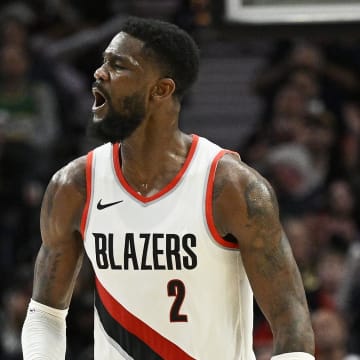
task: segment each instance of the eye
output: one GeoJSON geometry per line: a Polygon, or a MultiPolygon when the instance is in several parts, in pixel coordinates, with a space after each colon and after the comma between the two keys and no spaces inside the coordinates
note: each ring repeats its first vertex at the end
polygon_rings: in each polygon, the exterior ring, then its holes
{"type": "Polygon", "coordinates": [[[125,66],[124,68],[123,64],[115,62],[113,65],[114,69],[121,70],[125,69],[125,66]]]}

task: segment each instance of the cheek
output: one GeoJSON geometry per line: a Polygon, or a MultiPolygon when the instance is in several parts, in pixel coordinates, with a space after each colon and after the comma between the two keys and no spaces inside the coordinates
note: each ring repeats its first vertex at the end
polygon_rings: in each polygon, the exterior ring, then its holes
{"type": "Polygon", "coordinates": [[[108,103],[110,111],[115,112],[119,112],[123,111],[124,103],[123,98],[124,100],[124,95],[115,90],[113,90],[112,89],[111,94],[108,100],[108,103]]]}

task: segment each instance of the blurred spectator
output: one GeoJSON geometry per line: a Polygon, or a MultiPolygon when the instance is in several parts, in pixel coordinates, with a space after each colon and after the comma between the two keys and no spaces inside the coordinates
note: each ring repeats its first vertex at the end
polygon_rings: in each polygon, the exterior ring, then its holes
{"type": "MultiPolygon", "coordinates": [[[[61,46],[61,41],[50,30],[34,34],[35,23],[38,18],[29,6],[14,3],[7,6],[3,11],[1,17],[2,21],[0,27],[0,43],[4,48],[17,45],[26,50],[28,58],[32,60],[28,65],[27,77],[29,81],[50,85],[52,94],[57,99],[56,110],[59,124],[66,136],[66,142],[55,139],[55,144],[58,162],[53,164],[53,168],[56,169],[64,164],[81,145],[78,138],[83,136],[88,119],[92,101],[90,89],[91,80],[87,80],[75,69],[75,65],[61,59],[62,52],[56,52],[61,46]]],[[[46,4],[41,10],[45,11],[50,4],[46,4]]],[[[56,6],[54,1],[51,6],[56,6]]]]}
{"type": "Polygon", "coordinates": [[[359,343],[360,335],[360,242],[357,241],[351,245],[348,254],[346,261],[346,273],[339,292],[338,301],[338,308],[341,310],[348,325],[349,330],[348,347],[350,353],[360,354],[360,341],[359,343]]]}
{"type": "Polygon", "coordinates": [[[321,251],[317,264],[317,274],[319,287],[312,295],[312,301],[317,308],[337,309],[337,300],[339,296],[341,284],[344,280],[346,271],[346,259],[347,249],[346,244],[343,243],[342,239],[337,238],[333,238],[331,243],[321,251]]]}
{"type": "Polygon", "coordinates": [[[264,172],[276,191],[279,203],[280,210],[283,217],[291,215],[301,215],[308,211],[318,208],[321,198],[321,184],[313,170],[313,165],[311,157],[309,153],[305,147],[294,143],[280,145],[272,148],[268,153],[266,158],[264,172]]]}
{"type": "Polygon", "coordinates": [[[297,88],[291,85],[285,84],[276,95],[274,99],[274,103],[273,114],[268,123],[269,130],[270,130],[267,136],[272,145],[278,145],[294,141],[299,136],[298,133],[301,129],[302,124],[306,115],[306,98],[297,88]]]}
{"type": "MultiPolygon", "coordinates": [[[[354,192],[353,194],[357,200],[358,204],[360,203],[360,102],[357,100],[349,100],[343,104],[343,117],[344,125],[343,123],[344,130],[340,140],[338,163],[337,164],[336,169],[338,176],[344,177],[351,185],[354,192]]],[[[356,208],[356,219],[360,219],[360,212],[358,208],[356,208]]]]}
{"type": "Polygon", "coordinates": [[[0,341],[0,358],[3,360],[23,360],[20,341],[22,325],[24,321],[27,309],[32,283],[32,271],[27,266],[19,265],[15,271],[10,276],[9,282],[11,286],[1,293],[1,297],[0,320],[1,324],[0,341]]]}
{"type": "Polygon", "coordinates": [[[322,98],[322,94],[321,83],[319,78],[316,72],[312,71],[307,68],[299,68],[295,69],[289,74],[287,82],[297,88],[300,93],[306,98],[306,109],[308,113],[313,114],[318,114],[326,111],[326,106],[322,98]]]}
{"type": "Polygon", "coordinates": [[[20,341],[22,325],[26,315],[29,294],[25,292],[22,288],[17,288],[8,290],[4,300],[3,312],[1,321],[2,323],[2,330],[0,335],[1,343],[1,348],[0,352],[2,360],[22,360],[21,343],[20,341]]]}
{"type": "Polygon", "coordinates": [[[359,231],[357,223],[354,216],[356,207],[356,198],[349,183],[344,180],[339,179],[329,183],[327,194],[327,205],[326,210],[323,215],[322,230],[322,237],[318,239],[326,245],[331,239],[335,237],[339,238],[348,245],[359,239],[359,231]]]}
{"type": "Polygon", "coordinates": [[[315,336],[316,360],[359,360],[358,356],[348,354],[346,347],[346,343],[348,334],[345,322],[341,316],[335,311],[321,309],[316,311],[312,315],[312,322],[315,336]]]}
{"type": "Polygon", "coordinates": [[[28,25],[26,24],[20,19],[14,16],[5,17],[4,14],[1,18],[2,21],[0,30],[1,36],[0,43],[2,47],[9,45],[19,46],[22,47],[26,47],[28,43],[28,25]]]}
{"type": "Polygon", "coordinates": [[[58,130],[58,121],[56,111],[56,102],[51,89],[48,84],[32,82],[29,76],[29,72],[31,64],[30,56],[26,48],[19,45],[8,45],[3,46],[0,50],[0,69],[1,83],[0,90],[1,130],[3,141],[12,141],[26,143],[38,149],[45,148],[49,148],[54,140],[58,130]]]}
{"type": "Polygon", "coordinates": [[[205,28],[211,25],[212,21],[212,16],[210,7],[211,3],[210,0],[180,0],[179,5],[175,12],[173,20],[176,24],[190,33],[196,36],[196,31],[202,28],[205,28]]]}
{"type": "Polygon", "coordinates": [[[260,94],[267,97],[269,103],[271,104],[272,100],[272,95],[277,88],[293,76],[293,72],[304,68],[318,82],[317,97],[325,104],[325,108],[330,110],[337,114],[339,113],[342,102],[347,95],[356,93],[359,89],[359,80],[356,73],[338,64],[332,62],[327,59],[321,46],[314,43],[306,42],[295,42],[289,45],[286,50],[276,57],[276,60],[270,62],[260,73],[255,82],[255,90],[260,94]]]}
{"type": "Polygon", "coordinates": [[[301,137],[300,134],[304,126],[305,119],[307,115],[306,102],[306,98],[302,92],[294,85],[284,84],[275,95],[273,106],[273,112],[268,115],[264,124],[260,124],[260,127],[250,140],[244,152],[244,157],[246,161],[256,167],[261,167],[261,163],[267,154],[273,146],[291,142],[301,137]]]}
{"type": "MultiPolygon", "coordinates": [[[[24,243],[23,231],[33,230],[38,214],[36,210],[39,206],[45,181],[47,181],[51,169],[52,153],[52,148],[55,139],[59,132],[56,104],[56,100],[51,89],[47,84],[33,81],[29,76],[29,72],[31,61],[27,49],[19,45],[6,44],[0,50],[0,199],[1,203],[7,206],[0,208],[0,226],[1,234],[0,243],[1,251],[8,256],[1,259],[7,263],[0,265],[5,272],[4,265],[9,265],[13,262],[30,256],[34,234],[26,234],[27,243],[24,243]],[[17,241],[22,241],[18,249],[17,241]]],[[[38,230],[36,226],[36,235],[38,235],[38,230]]]]}
{"type": "Polygon", "coordinates": [[[308,114],[306,118],[303,121],[301,128],[297,134],[297,138],[293,140],[305,146],[311,157],[313,169],[312,168],[313,176],[317,178],[317,182],[323,185],[328,181],[332,174],[332,165],[334,161],[334,156],[337,143],[336,144],[337,134],[337,130],[334,116],[328,112],[319,112],[321,113],[308,114]]]}
{"type": "Polygon", "coordinates": [[[283,220],[285,234],[286,233],[296,261],[298,266],[303,280],[305,291],[308,297],[309,298],[314,291],[318,288],[319,282],[316,273],[316,267],[318,248],[315,239],[306,222],[302,217],[290,217],[283,220]]]}
{"type": "MultiPolygon", "coordinates": [[[[284,227],[302,276],[310,309],[314,314],[314,327],[316,327],[317,359],[344,360],[359,360],[360,316],[360,253],[359,249],[360,151],[360,125],[359,72],[356,67],[348,66],[344,54],[337,54],[327,57],[332,44],[326,44],[326,53],[322,46],[314,43],[294,42],[288,40],[286,47],[272,58],[259,74],[255,83],[255,91],[264,98],[266,105],[262,120],[242,153],[244,160],[257,168],[273,185],[278,197],[280,212],[283,219],[284,227]]],[[[258,358],[270,360],[272,336],[266,320],[259,316],[260,312],[255,305],[254,345],[258,358]]],[[[360,45],[353,42],[350,52],[356,54],[356,61],[360,59],[360,45]]]]}

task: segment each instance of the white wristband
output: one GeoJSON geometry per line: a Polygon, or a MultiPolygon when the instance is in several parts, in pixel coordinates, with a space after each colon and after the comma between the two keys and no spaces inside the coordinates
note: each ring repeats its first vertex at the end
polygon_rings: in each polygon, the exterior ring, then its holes
{"type": "Polygon", "coordinates": [[[63,310],[53,308],[31,300],[28,309],[27,315],[23,326],[21,339],[23,352],[24,360],[61,360],[65,359],[66,345],[66,324],[65,319],[68,311],[67,309],[63,310]]]}
{"type": "Polygon", "coordinates": [[[286,353],[278,355],[271,357],[271,360],[315,360],[314,356],[311,355],[311,354],[303,352],[293,352],[289,353],[286,353]]]}

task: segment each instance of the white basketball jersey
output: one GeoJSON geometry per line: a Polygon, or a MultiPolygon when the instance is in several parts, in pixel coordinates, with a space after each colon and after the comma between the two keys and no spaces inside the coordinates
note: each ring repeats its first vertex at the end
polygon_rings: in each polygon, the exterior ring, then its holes
{"type": "Polygon", "coordinates": [[[192,144],[185,162],[176,177],[163,189],[153,196],[145,197],[133,190],[122,174],[119,145],[106,144],[97,148],[88,155],[87,168],[87,200],[82,220],[82,229],[86,252],[92,263],[96,277],[94,338],[95,336],[95,360],[115,360],[124,359],[147,360],[163,359],[170,360],[255,360],[252,349],[252,325],[253,303],[252,292],[242,262],[237,244],[222,238],[215,229],[212,213],[212,194],[215,171],[218,161],[227,152],[206,139],[193,135],[192,144]]]}

